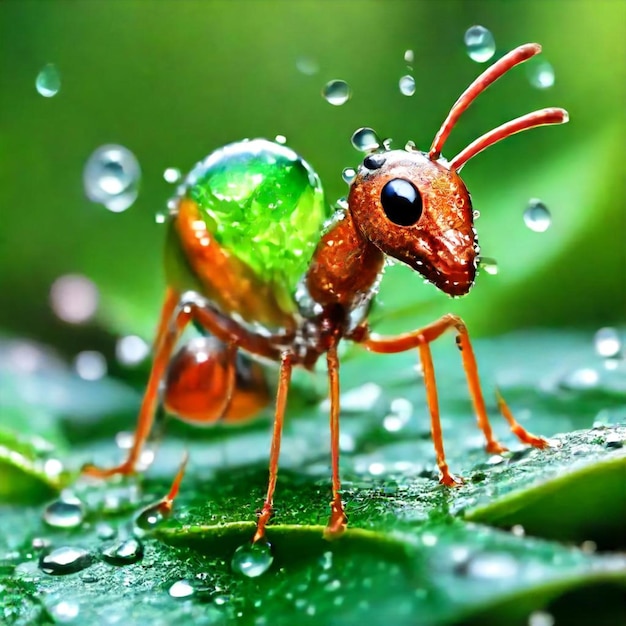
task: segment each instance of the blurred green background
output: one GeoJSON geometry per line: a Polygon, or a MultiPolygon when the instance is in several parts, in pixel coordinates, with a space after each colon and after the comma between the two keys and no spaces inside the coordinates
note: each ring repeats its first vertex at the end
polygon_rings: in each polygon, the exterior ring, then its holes
{"type": "Polygon", "coordinates": [[[165,229],[154,221],[174,189],[161,176],[166,167],[179,167],[183,172],[218,146],[246,137],[286,135],[289,144],[312,164],[323,180],[330,203],[347,192],[340,171],[360,161],[348,138],[358,126],[371,126],[399,147],[412,138],[425,151],[455,98],[484,67],[467,58],[462,35],[473,24],[483,24],[495,34],[497,56],[528,40],[540,42],[557,78],[553,87],[541,91],[531,86],[525,66],[518,67],[479,98],[456,127],[443,153],[450,158],[479,135],[509,119],[546,105],[568,108],[572,122],[565,126],[535,130],[511,138],[472,161],[462,173],[482,217],[476,222],[483,255],[498,259],[499,275],[482,274],[469,297],[452,301],[406,269],[393,267],[386,277],[376,314],[376,329],[411,329],[448,310],[463,314],[475,334],[493,334],[528,326],[578,326],[592,329],[626,320],[626,188],[624,184],[624,103],[626,99],[626,3],[616,0],[508,2],[356,0],[325,2],[275,0],[191,1],[184,0],[48,1],[13,0],[0,3],[0,141],[0,244],[2,288],[0,328],[6,334],[30,337],[55,345],[68,355],[89,347],[110,353],[112,336],[133,332],[151,338],[163,292],[162,247],[165,229]],[[143,171],[139,200],[124,213],[116,214],[85,199],[82,174],[86,159],[98,146],[117,142],[135,152],[143,171]],[[48,303],[52,281],[66,272],[85,274],[100,287],[100,305],[95,322],[72,327],[55,318],[48,303]],[[523,225],[522,213],[531,197],[543,199],[553,215],[553,225],[546,233],[534,233],[523,225]],[[35,91],[35,76],[47,62],[58,65],[62,83],[57,97],[44,98],[35,91]],[[335,77],[349,82],[354,96],[345,106],[333,107],[319,95],[324,84],[335,77]],[[406,72],[404,50],[414,49],[415,96],[401,96],[397,81],[406,72]],[[320,70],[311,76],[297,70],[298,59],[312,59],[320,70]]]}

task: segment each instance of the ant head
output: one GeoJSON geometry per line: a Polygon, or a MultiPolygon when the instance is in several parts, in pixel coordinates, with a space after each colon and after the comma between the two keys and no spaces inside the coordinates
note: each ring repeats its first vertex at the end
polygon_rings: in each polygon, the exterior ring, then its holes
{"type": "Polygon", "coordinates": [[[409,265],[447,294],[455,296],[468,293],[475,278],[478,250],[470,196],[458,173],[467,161],[486,148],[515,133],[542,125],[568,122],[568,113],[562,109],[550,108],[538,110],[506,123],[490,131],[472,143],[449,162],[440,157],[443,145],[460,116],[480,93],[514,66],[542,51],[538,44],[525,44],[507,54],[482,73],[465,91],[453,106],[438,132],[428,153],[404,150],[391,151],[373,154],[365,158],[351,186],[348,201],[350,213],[362,236],[388,255],[409,265]]]}
{"type": "Polygon", "coordinates": [[[350,191],[348,202],[352,216],[362,235],[386,254],[408,265],[449,295],[462,295],[468,292],[475,278],[477,246],[470,196],[463,182],[455,171],[448,168],[443,161],[432,161],[426,153],[396,150],[367,156],[359,168],[350,191]]]}

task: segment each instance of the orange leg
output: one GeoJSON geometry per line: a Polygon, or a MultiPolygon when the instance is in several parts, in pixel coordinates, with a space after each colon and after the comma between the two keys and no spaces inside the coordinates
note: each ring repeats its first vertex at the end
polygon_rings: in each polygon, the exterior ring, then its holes
{"type": "MultiPolygon", "coordinates": [[[[462,319],[455,315],[449,314],[419,330],[393,337],[383,337],[366,334],[358,339],[371,351],[381,353],[397,353],[419,347],[423,363],[433,427],[433,436],[441,453],[441,460],[445,463],[440,430],[434,422],[438,422],[438,415],[433,415],[433,400],[436,404],[436,393],[428,390],[429,385],[434,388],[434,372],[429,350],[426,360],[430,362],[431,374],[426,373],[429,368],[424,360],[425,353],[421,348],[440,337],[447,329],[454,328],[457,333],[457,343],[462,355],[463,366],[479,427],[485,435],[487,452],[498,453],[507,450],[494,437],[489,420],[480,384],[476,360],[466,327],[462,319]]],[[[537,447],[545,447],[541,440],[528,433],[515,421],[511,422],[512,417],[505,404],[501,401],[500,408],[516,436],[522,441],[537,447]]]]}
{"type": "Polygon", "coordinates": [[[273,500],[276,484],[282,432],[285,412],[293,365],[293,357],[291,353],[285,351],[281,356],[281,360],[277,393],[274,424],[270,455],[268,488],[264,504],[258,518],[256,532],[253,538],[253,543],[263,539],[265,534],[265,528],[271,516],[273,508],[273,500]]]}
{"type": "Polygon", "coordinates": [[[515,434],[521,442],[539,448],[544,448],[549,447],[549,443],[545,438],[534,435],[525,430],[517,421],[512,414],[506,402],[500,393],[498,389],[496,389],[496,397],[499,409],[501,413],[508,423],[513,434],[515,434]]]}
{"type": "Polygon", "coordinates": [[[347,518],[344,512],[340,491],[339,462],[339,428],[340,406],[339,363],[337,353],[337,347],[333,344],[327,353],[330,399],[330,424],[331,446],[332,488],[331,515],[325,533],[325,537],[333,537],[343,533],[347,524],[347,518]]]}

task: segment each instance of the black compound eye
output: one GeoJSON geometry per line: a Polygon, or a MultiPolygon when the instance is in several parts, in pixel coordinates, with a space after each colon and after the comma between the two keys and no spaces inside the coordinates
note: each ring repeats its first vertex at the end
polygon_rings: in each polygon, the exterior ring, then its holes
{"type": "Polygon", "coordinates": [[[366,157],[363,162],[364,167],[370,170],[374,170],[378,169],[383,166],[387,158],[382,154],[374,154],[366,157]]]}
{"type": "Polygon", "coordinates": [[[417,188],[410,182],[404,179],[393,179],[385,184],[381,192],[381,203],[386,216],[395,224],[402,226],[409,226],[415,224],[419,219],[422,213],[422,198],[417,188]]]}

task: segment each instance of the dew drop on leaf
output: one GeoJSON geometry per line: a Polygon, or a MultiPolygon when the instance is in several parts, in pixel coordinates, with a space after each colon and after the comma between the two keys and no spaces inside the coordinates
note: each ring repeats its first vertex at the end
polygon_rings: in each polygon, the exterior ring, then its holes
{"type": "Polygon", "coordinates": [[[264,541],[258,541],[254,543],[247,543],[237,548],[234,554],[231,562],[231,566],[234,571],[250,578],[255,578],[262,575],[269,569],[273,562],[274,558],[271,549],[271,543],[264,541]]]}
{"type": "Polygon", "coordinates": [[[325,100],[332,105],[336,106],[340,106],[346,103],[351,98],[351,90],[348,84],[342,80],[331,80],[323,87],[322,94],[325,100]]]}
{"type": "Polygon", "coordinates": [[[83,504],[79,499],[72,496],[67,496],[54,501],[45,508],[43,515],[44,522],[49,526],[56,528],[75,528],[81,525],[84,520],[85,514],[85,510],[83,504]]]}
{"type": "Polygon", "coordinates": [[[527,227],[535,232],[544,232],[551,226],[551,216],[549,210],[543,202],[537,199],[531,199],[528,204],[523,216],[524,221],[527,227]]]}
{"type": "Polygon", "coordinates": [[[474,61],[483,63],[491,59],[495,52],[496,48],[494,38],[491,32],[483,26],[477,25],[471,27],[465,32],[464,39],[468,55],[474,61]]]}
{"type": "Polygon", "coordinates": [[[175,582],[170,586],[169,591],[169,595],[174,598],[184,598],[192,596],[195,592],[194,585],[189,581],[184,579],[175,582]]]}
{"type": "Polygon", "coordinates": [[[415,80],[413,76],[409,75],[405,75],[400,78],[399,83],[399,88],[402,95],[409,96],[413,96],[415,92],[415,80]]]}
{"type": "Polygon", "coordinates": [[[595,350],[598,355],[604,358],[615,358],[620,354],[622,346],[619,334],[615,328],[605,327],[600,329],[595,333],[594,340],[595,350]]]}
{"type": "Polygon", "coordinates": [[[135,563],[139,561],[143,558],[144,551],[142,543],[136,538],[131,537],[127,539],[113,543],[101,549],[102,558],[109,563],[116,565],[123,565],[135,563]]]}
{"type": "Polygon", "coordinates": [[[39,562],[39,566],[42,571],[48,574],[55,575],[63,575],[77,572],[87,568],[92,562],[92,558],[89,552],[81,548],[65,546],[56,549],[49,553],[41,556],[39,562]]]}
{"type": "Polygon", "coordinates": [[[351,138],[351,143],[356,150],[367,153],[372,152],[380,148],[381,142],[376,132],[371,128],[367,127],[363,127],[355,130],[351,138]]]}
{"type": "Polygon", "coordinates": [[[49,63],[44,66],[37,76],[35,83],[36,89],[39,94],[47,98],[55,96],[59,91],[61,86],[61,82],[59,70],[55,64],[49,63]]]}
{"type": "Polygon", "coordinates": [[[80,607],[78,603],[74,601],[62,600],[50,608],[50,612],[55,620],[55,623],[73,622],[78,616],[80,611],[80,607]]]}

